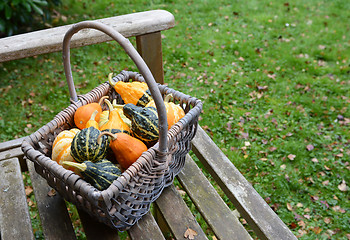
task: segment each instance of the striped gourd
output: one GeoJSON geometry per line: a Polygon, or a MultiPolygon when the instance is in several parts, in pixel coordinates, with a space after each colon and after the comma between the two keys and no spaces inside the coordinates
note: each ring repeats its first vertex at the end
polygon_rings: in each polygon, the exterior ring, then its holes
{"type": "Polygon", "coordinates": [[[75,161],[79,162],[90,161],[95,162],[104,158],[105,158],[110,142],[109,138],[106,136],[101,136],[99,139],[98,136],[102,132],[94,127],[90,127],[84,129],[77,133],[73,140],[71,144],[71,154],[75,161]]]}
{"type": "Polygon", "coordinates": [[[131,120],[131,129],[134,137],[139,139],[149,146],[153,144],[157,141],[159,137],[158,118],[157,112],[156,108],[152,107],[140,107],[133,104],[126,104],[123,108],[124,115],[131,120]]]}
{"type": "Polygon", "coordinates": [[[152,100],[151,94],[148,88],[148,85],[144,82],[132,81],[134,82],[125,82],[121,81],[115,82],[112,78],[113,73],[110,73],[108,77],[109,77],[109,82],[110,84],[122,98],[125,104],[131,103],[137,106],[145,106],[148,102],[152,100]]]}
{"type": "Polygon", "coordinates": [[[112,183],[116,179],[121,175],[121,170],[115,165],[111,162],[105,159],[96,162],[86,161],[82,163],[67,162],[63,162],[63,166],[71,167],[75,168],[75,171],[79,173],[83,178],[85,180],[98,189],[101,190],[107,189],[112,183]]]}

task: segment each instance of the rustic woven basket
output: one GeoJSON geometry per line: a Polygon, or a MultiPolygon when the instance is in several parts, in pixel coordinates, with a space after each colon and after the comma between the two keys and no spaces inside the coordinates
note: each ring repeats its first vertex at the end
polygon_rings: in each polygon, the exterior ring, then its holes
{"type": "Polygon", "coordinates": [[[156,83],[148,67],[129,41],[112,28],[97,22],[86,21],[74,25],[66,34],[63,43],[63,57],[65,72],[72,102],[68,107],[56,115],[54,119],[26,138],[22,143],[22,147],[25,157],[33,161],[36,171],[47,180],[48,184],[67,200],[75,204],[78,208],[83,209],[98,220],[120,231],[126,230],[135,224],[150,208],[150,204],[156,200],[164,188],[172,183],[174,178],[184,166],[185,156],[190,150],[192,140],[196,132],[199,117],[203,103],[199,100],[167,87],[156,83]],[[137,66],[141,74],[135,72],[123,71],[112,79],[116,81],[146,81],[157,107],[159,122],[159,140],[154,146],[150,148],[117,179],[106,190],[100,191],[85,181],[76,174],[64,168],[51,159],[52,145],[55,138],[61,131],[75,127],[73,116],[78,107],[93,102],[97,102],[104,96],[117,99],[118,103],[122,103],[122,99],[115,91],[107,81],[86,94],[78,96],[76,94],[71,71],[70,58],[70,40],[73,35],[83,28],[93,28],[104,32],[119,43],[137,66]],[[186,115],[168,130],[165,106],[162,97],[170,93],[174,96],[174,102],[178,103],[184,108],[186,115]]]}

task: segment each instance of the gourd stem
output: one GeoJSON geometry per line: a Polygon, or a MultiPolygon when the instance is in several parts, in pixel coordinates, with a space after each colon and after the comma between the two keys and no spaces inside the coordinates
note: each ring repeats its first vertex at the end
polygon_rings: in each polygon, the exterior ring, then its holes
{"type": "Polygon", "coordinates": [[[109,96],[105,96],[101,97],[98,103],[102,108],[102,103],[103,105],[104,100],[109,98],[109,96]]]}
{"type": "Polygon", "coordinates": [[[117,104],[116,99],[114,99],[112,103],[112,105],[114,109],[117,108],[123,108],[124,105],[120,104],[117,104]]]}
{"type": "Polygon", "coordinates": [[[98,113],[98,112],[96,109],[92,114],[90,118],[90,120],[94,120],[95,122],[95,118],[98,113]]]}
{"type": "Polygon", "coordinates": [[[67,161],[63,161],[62,164],[63,165],[70,166],[68,167],[73,167],[81,172],[84,172],[85,171],[87,167],[85,163],[79,163],[67,161]]]}
{"type": "Polygon", "coordinates": [[[98,144],[101,140],[100,139],[103,135],[107,135],[112,138],[112,142],[113,141],[117,139],[117,135],[107,131],[103,131],[105,132],[101,132],[98,137],[98,144]]]}
{"type": "Polygon", "coordinates": [[[107,99],[104,100],[104,101],[108,106],[110,112],[114,110],[114,108],[111,102],[107,99]]]}
{"type": "Polygon", "coordinates": [[[172,97],[173,99],[173,95],[171,93],[167,95],[166,96],[164,100],[164,102],[168,103],[169,102],[172,97]]]}
{"type": "Polygon", "coordinates": [[[116,81],[115,81],[112,79],[113,73],[109,73],[108,78],[109,83],[113,88],[116,84],[116,81]]]}

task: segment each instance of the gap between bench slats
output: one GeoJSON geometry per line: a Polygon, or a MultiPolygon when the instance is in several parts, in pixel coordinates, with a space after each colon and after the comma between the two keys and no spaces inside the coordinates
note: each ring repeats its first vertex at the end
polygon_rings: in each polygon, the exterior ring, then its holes
{"type": "Polygon", "coordinates": [[[163,190],[163,191],[159,198],[155,202],[157,207],[160,211],[164,218],[175,239],[185,239],[184,235],[188,227],[189,228],[197,232],[198,235],[195,236],[195,239],[208,239],[202,229],[199,225],[189,209],[184,201],[181,197],[177,190],[175,189],[174,185],[171,185],[163,190]]]}
{"type": "Polygon", "coordinates": [[[193,151],[222,189],[226,195],[250,225],[261,240],[262,239],[297,239],[293,234],[277,215],[262,198],[225,155],[215,144],[199,125],[196,135],[192,142],[193,151]]]}
{"type": "Polygon", "coordinates": [[[182,171],[179,173],[178,178],[181,184],[185,189],[187,193],[217,237],[219,239],[225,240],[230,239],[237,239],[241,240],[248,239],[252,239],[252,238],[222,199],[211,184],[198,167],[191,157],[187,154],[185,166],[182,171]]]}
{"type": "Polygon", "coordinates": [[[48,185],[46,180],[39,175],[35,170],[34,163],[29,160],[26,160],[33,188],[39,214],[44,235],[46,239],[76,239],[75,233],[67,210],[64,199],[58,194],[51,196],[48,195],[52,188],[48,185]]]}
{"type": "Polygon", "coordinates": [[[27,204],[26,197],[22,175],[18,159],[16,158],[12,158],[6,160],[0,161],[0,206],[1,204],[0,213],[1,239],[24,239],[22,240],[30,239],[34,239],[32,228],[31,221],[27,204]]]}

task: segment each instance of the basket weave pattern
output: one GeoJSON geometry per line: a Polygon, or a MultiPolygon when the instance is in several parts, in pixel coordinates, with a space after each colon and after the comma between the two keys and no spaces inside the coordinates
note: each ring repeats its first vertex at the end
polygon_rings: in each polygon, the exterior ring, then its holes
{"type": "MultiPolygon", "coordinates": [[[[63,197],[110,227],[123,231],[131,227],[145,214],[149,211],[150,204],[158,198],[164,188],[172,183],[176,175],[180,172],[184,165],[186,155],[191,149],[191,142],[196,132],[198,120],[202,107],[202,102],[197,99],[162,85],[157,85],[163,96],[171,93],[174,97],[174,101],[184,107],[186,115],[167,132],[167,151],[165,158],[159,156],[165,154],[158,151],[158,143],[144,152],[138,160],[125,171],[119,178],[115,180],[109,188],[103,191],[99,191],[74,173],[64,168],[51,159],[52,144],[55,138],[61,131],[75,127],[73,117],[78,107],[93,102],[98,102],[103,96],[107,96],[111,99],[117,99],[118,104],[123,104],[122,99],[110,85],[106,82],[84,95],[79,96],[79,101],[71,103],[68,107],[56,115],[54,119],[26,138],[21,146],[25,157],[33,161],[37,172],[63,197]]],[[[144,81],[142,75],[134,72],[123,71],[114,78],[115,81],[144,81]]]]}

